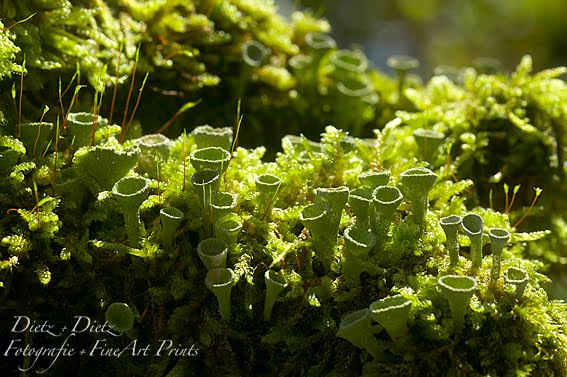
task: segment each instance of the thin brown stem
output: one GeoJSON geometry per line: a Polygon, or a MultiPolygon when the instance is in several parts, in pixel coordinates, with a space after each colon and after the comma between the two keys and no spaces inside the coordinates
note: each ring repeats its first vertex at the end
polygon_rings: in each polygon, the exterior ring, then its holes
{"type": "Polygon", "coordinates": [[[538,198],[542,191],[540,188],[535,188],[536,192],[536,194],[530,206],[526,212],[520,219],[520,220],[516,222],[513,226],[515,228],[528,216],[534,206],[537,201],[538,198]]]}
{"type": "Polygon", "coordinates": [[[112,98],[110,111],[109,118],[109,123],[111,126],[114,111],[115,103],[117,92],[118,84],[118,80],[120,69],[121,58],[122,54],[123,45],[121,42],[119,49],[119,53],[117,65],[116,69],[116,73],[114,83],[113,96],[112,98]]]}
{"type": "Polygon", "coordinates": [[[53,193],[54,197],[56,195],[57,181],[57,173],[58,153],[58,143],[60,134],[59,125],[59,118],[58,116],[56,123],[56,134],[55,145],[54,164],[53,175],[54,179],[53,184],[53,193]]]}
{"type": "Polygon", "coordinates": [[[194,102],[189,102],[183,105],[166,123],[155,132],[157,134],[163,133],[180,115],[191,108],[192,108],[201,103],[201,99],[198,100],[194,102]]]}
{"type": "Polygon", "coordinates": [[[512,198],[509,205],[506,209],[505,213],[508,214],[512,207],[514,203],[516,196],[517,192],[519,191],[520,185],[518,185],[514,187],[513,194],[512,198]]]}
{"type": "Polygon", "coordinates": [[[133,111],[126,127],[126,128],[120,136],[119,142],[122,143],[122,142],[132,123],[140,101],[141,97],[141,95],[145,86],[146,81],[149,75],[148,71],[145,76],[139,91],[135,104],[133,111]]]}
{"type": "MultiPolygon", "coordinates": [[[[132,77],[130,86],[129,91],[127,97],[123,118],[121,125],[123,131],[126,124],[126,123],[131,96],[134,86],[135,79],[138,60],[139,55],[139,51],[140,45],[138,45],[138,47],[136,51],[136,55],[133,67],[132,73],[132,77]]],[[[121,140],[123,138],[122,134],[121,136],[121,140]]]]}
{"type": "Polygon", "coordinates": [[[508,186],[505,182],[503,188],[504,186],[505,198],[505,211],[506,215],[508,213],[509,203],[509,191],[508,186]]]}
{"type": "Polygon", "coordinates": [[[160,179],[160,172],[159,157],[157,151],[156,152],[155,159],[156,163],[157,177],[157,184],[158,200],[158,204],[161,210],[162,206],[161,198],[160,179]]]}
{"type": "Polygon", "coordinates": [[[0,28],[0,30],[4,31],[8,31],[9,30],[15,26],[16,26],[19,24],[27,21],[36,15],[36,13],[32,13],[31,15],[26,18],[21,20],[14,23],[8,27],[6,27],[0,28]]]}
{"type": "Polygon", "coordinates": [[[36,138],[34,142],[34,145],[32,153],[32,159],[34,156],[37,148],[37,144],[40,137],[41,132],[41,128],[44,116],[49,109],[48,105],[47,107],[46,105],[45,107],[39,122],[38,130],[36,138]]]}
{"type": "Polygon", "coordinates": [[[24,75],[26,60],[25,54],[24,53],[24,58],[22,66],[22,70],[20,78],[20,90],[19,97],[18,118],[18,140],[21,136],[21,123],[22,105],[23,89],[24,75]]]}

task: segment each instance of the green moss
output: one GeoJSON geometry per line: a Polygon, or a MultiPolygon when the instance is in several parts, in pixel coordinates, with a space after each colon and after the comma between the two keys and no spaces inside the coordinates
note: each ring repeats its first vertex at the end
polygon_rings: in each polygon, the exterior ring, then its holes
{"type": "MultiPolygon", "coordinates": [[[[37,98],[56,99],[69,81],[72,89],[79,81],[78,62],[82,83],[89,86],[75,101],[73,111],[93,111],[92,95],[119,84],[114,121],[124,116],[127,88],[120,86],[132,72],[136,48],[139,43],[138,70],[151,72],[147,84],[153,95],[143,96],[131,127],[140,121],[145,131],[157,129],[189,100],[202,99],[197,108],[169,129],[172,138],[154,136],[118,141],[122,126],[113,124],[97,129],[82,149],[71,146],[72,134],[53,110],[45,116],[55,125],[40,154],[27,153],[17,134],[18,122],[7,90],[2,104],[7,124],[0,137],[0,204],[0,248],[1,314],[32,313],[42,320],[68,321],[76,314],[108,320],[146,344],[169,338],[180,344],[198,344],[199,357],[180,360],[137,357],[93,362],[75,357],[53,368],[53,376],[67,368],[100,374],[109,369],[134,376],[154,371],[200,375],[473,375],[567,375],[567,305],[546,295],[546,267],[564,265],[564,229],[566,84],[558,78],[563,68],[531,74],[531,61],[526,57],[513,74],[483,75],[469,68],[460,83],[436,75],[424,86],[406,76],[397,81],[367,67],[362,51],[340,50],[326,35],[328,24],[297,12],[289,23],[276,14],[273,2],[256,0],[223,1],[160,1],[96,2],[97,7],[83,7],[64,1],[5,1],[5,26],[37,12],[36,16],[0,34],[0,79],[8,80],[26,53],[22,116],[25,121],[37,118],[37,98]],[[387,297],[397,297],[407,305],[407,320],[390,334],[380,331],[367,309],[387,297]],[[473,274],[477,285],[460,317],[437,283],[449,275],[464,279],[473,274]],[[447,237],[439,220],[473,214],[483,219],[475,245],[461,232],[451,242],[451,256],[442,243],[447,237]],[[210,271],[199,260],[199,247],[213,235],[230,241],[221,241],[226,269],[210,271]],[[482,255],[492,228],[511,234],[500,262],[505,278],[495,279],[494,257],[482,255]],[[242,49],[254,40],[266,47],[267,58],[245,69],[242,49]],[[125,197],[143,190],[140,203],[120,203],[117,184],[131,180],[143,180],[144,186],[125,191],[125,197]],[[433,155],[413,136],[446,135],[433,155]],[[536,181],[545,191],[523,222],[518,224],[534,197],[531,189],[536,181]],[[178,136],[180,125],[217,124],[225,128],[206,127],[178,136]],[[132,212],[128,242],[124,234],[124,206],[132,204],[132,212]],[[386,217],[369,198],[395,202],[386,217]],[[178,207],[168,231],[159,212],[178,207]],[[362,318],[361,342],[353,337],[348,326],[362,318]],[[507,202],[501,184],[523,185],[507,202]],[[243,119],[234,120],[237,90],[241,90],[243,119]],[[416,172],[425,174],[428,182],[412,187],[416,172]],[[279,152],[269,143],[285,135],[279,152]],[[383,191],[394,193],[389,198],[376,198],[383,191]],[[118,298],[127,304],[108,304],[118,298]],[[238,147],[252,142],[257,148],[238,147]],[[168,147],[153,145],[161,139],[168,147]],[[314,42],[326,42],[321,50],[314,42]]],[[[106,92],[100,109],[105,116],[112,96],[106,92]]],[[[122,347],[122,339],[107,339],[109,346],[122,347]]],[[[66,113],[71,99],[62,94],[66,113]]]]}

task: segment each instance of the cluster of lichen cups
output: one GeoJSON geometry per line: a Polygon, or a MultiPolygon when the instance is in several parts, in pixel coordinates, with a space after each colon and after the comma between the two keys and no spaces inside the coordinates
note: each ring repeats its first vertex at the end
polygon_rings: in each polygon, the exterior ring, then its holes
{"type": "MultiPolygon", "coordinates": [[[[341,266],[344,278],[349,287],[358,286],[360,274],[365,271],[375,275],[381,268],[371,264],[366,258],[371,251],[379,253],[384,251],[384,244],[387,239],[394,213],[404,197],[401,191],[393,186],[388,186],[389,172],[362,174],[359,179],[363,187],[351,190],[348,200],[351,211],[355,217],[354,225],[344,230],[343,262],[341,266]]],[[[393,341],[401,341],[407,336],[409,330],[407,324],[411,311],[412,301],[398,294],[374,302],[367,308],[343,316],[337,335],[348,340],[357,347],[365,350],[375,358],[383,354],[375,336],[383,327],[393,341]]],[[[482,264],[482,237],[484,223],[482,217],[476,214],[470,214],[463,217],[453,215],[442,218],[439,222],[446,235],[448,251],[451,269],[459,264],[459,245],[457,236],[460,228],[470,240],[472,272],[478,271],[482,264]]],[[[474,277],[453,275],[442,275],[438,280],[438,290],[447,299],[451,313],[453,332],[458,335],[462,330],[469,301],[477,289],[478,283],[474,277]]],[[[410,200],[414,223],[418,225],[421,231],[425,231],[426,224],[425,217],[428,205],[428,193],[437,177],[432,171],[426,168],[411,168],[400,174],[400,182],[410,200]]],[[[321,232],[335,230],[326,218],[331,207],[323,205],[316,199],[315,204],[306,207],[300,218],[313,237],[313,245],[316,255],[331,250],[327,243],[325,251],[319,249],[321,240],[328,242],[335,239],[330,235],[321,232]],[[326,222],[328,226],[321,225],[318,221],[326,222]],[[316,237],[321,237],[317,243],[316,237]]],[[[489,233],[493,253],[491,275],[491,282],[497,280],[500,275],[502,251],[511,236],[506,229],[492,228],[489,233]]],[[[521,298],[528,280],[527,273],[522,269],[511,267],[505,272],[505,283],[514,285],[517,299],[521,298]]]]}
{"type": "Polygon", "coordinates": [[[338,128],[349,130],[354,135],[360,135],[364,124],[373,118],[379,98],[367,74],[368,68],[368,61],[365,55],[358,50],[337,49],[337,44],[329,35],[320,33],[306,33],[305,38],[305,48],[304,53],[291,58],[288,63],[297,81],[298,100],[304,97],[311,98],[315,96],[325,104],[319,109],[329,113],[328,117],[333,120],[333,124],[338,128]],[[346,107],[351,111],[338,111],[346,107]]]}
{"type": "MultiPolygon", "coordinates": [[[[354,289],[359,286],[361,273],[366,272],[372,276],[384,272],[383,268],[399,260],[400,256],[386,254],[388,242],[391,238],[391,228],[400,205],[405,197],[411,206],[411,215],[405,220],[417,225],[420,235],[427,230],[428,195],[438,176],[425,167],[406,169],[399,177],[400,188],[390,185],[390,171],[366,172],[359,175],[360,187],[350,190],[347,186],[316,188],[314,203],[305,206],[299,215],[299,220],[309,232],[314,254],[323,264],[325,274],[332,272],[334,264],[340,260],[340,270],[348,287],[354,289]],[[354,220],[343,232],[341,254],[337,255],[341,218],[347,203],[354,220]],[[369,262],[370,255],[378,264],[369,262]]],[[[226,264],[231,246],[236,244],[243,225],[236,214],[237,197],[234,193],[220,191],[222,177],[231,162],[232,130],[202,126],[192,131],[197,148],[187,158],[196,171],[191,178],[192,188],[199,198],[204,229],[196,251],[207,271],[204,282],[217,299],[221,319],[229,321],[231,317],[231,293],[239,278],[226,264]]],[[[167,158],[171,145],[169,138],[157,135],[152,135],[138,139],[133,146],[122,150],[103,146],[89,146],[87,136],[74,136],[77,145],[85,144],[74,155],[76,174],[80,182],[94,193],[110,190],[124,218],[129,245],[135,249],[142,245],[143,224],[140,220],[140,207],[149,195],[151,180],[138,174],[147,174],[150,178],[159,177],[158,160],[167,158]],[[127,175],[135,166],[137,174],[127,175]],[[104,166],[113,166],[112,172],[104,166]]],[[[346,339],[378,359],[384,352],[375,336],[384,329],[394,342],[403,342],[409,334],[408,322],[413,302],[398,293],[373,302],[368,307],[348,314],[342,318],[336,336],[346,339]]],[[[482,265],[483,218],[476,214],[469,214],[463,217],[453,215],[442,218],[439,222],[445,233],[451,269],[460,264],[458,234],[461,229],[470,240],[470,256],[473,275],[482,265]]],[[[471,276],[449,275],[438,278],[438,290],[447,299],[451,313],[453,330],[456,335],[461,332],[469,302],[479,283],[471,276]]],[[[257,216],[268,221],[283,181],[279,176],[266,173],[255,177],[257,216]]],[[[264,273],[265,293],[263,320],[270,321],[275,303],[288,284],[282,271],[268,270],[264,273]]],[[[163,249],[173,253],[177,230],[186,216],[182,211],[173,207],[160,208],[163,249]]],[[[502,252],[511,235],[506,229],[494,228],[488,233],[492,247],[492,261],[491,280],[496,282],[500,276],[502,252]]],[[[117,303],[110,306],[107,315],[119,331],[129,331],[134,324],[127,305],[117,303]]],[[[516,298],[521,298],[528,282],[528,275],[524,270],[510,266],[504,274],[504,281],[515,286],[516,298]]],[[[289,136],[285,140],[297,153],[297,159],[305,158],[306,147],[315,150],[320,146],[300,138],[289,136]]],[[[94,121],[106,124],[104,119],[94,121]]]]}
{"type": "MultiPolygon", "coordinates": [[[[109,190],[116,201],[119,211],[123,214],[129,246],[133,248],[141,248],[144,230],[143,223],[140,219],[140,207],[149,196],[151,181],[142,174],[154,179],[159,179],[159,170],[158,161],[167,159],[172,143],[167,137],[160,135],[147,135],[136,140],[131,147],[124,149],[102,146],[90,146],[89,139],[93,121],[102,126],[107,125],[107,119],[94,119],[92,115],[81,113],[71,119],[73,123],[69,132],[73,133],[73,140],[80,148],[75,152],[73,161],[76,175],[81,183],[95,194],[109,190]],[[127,175],[134,167],[137,174],[127,175]]],[[[233,271],[226,267],[226,258],[229,245],[236,243],[242,225],[234,213],[236,202],[236,195],[226,192],[219,192],[221,176],[228,167],[232,142],[232,131],[226,128],[216,129],[209,126],[201,126],[192,131],[197,149],[190,154],[189,159],[196,171],[191,178],[193,189],[199,198],[203,216],[203,236],[196,252],[209,271],[205,279],[205,284],[218,298],[221,317],[227,321],[230,317],[230,291],[238,279],[233,271]]],[[[162,243],[165,251],[173,252],[177,230],[186,216],[180,209],[172,207],[160,208],[160,217],[162,228],[162,243]]],[[[270,308],[265,316],[269,319],[270,308]]],[[[274,199],[272,194],[270,202],[274,199]]]]}
{"type": "MultiPolygon", "coordinates": [[[[450,257],[450,266],[454,267],[458,265],[460,248],[458,240],[458,233],[461,228],[470,241],[470,256],[473,272],[477,270],[482,266],[483,232],[484,222],[482,217],[477,214],[468,214],[463,217],[452,215],[440,219],[439,222],[446,236],[447,249],[450,257]]],[[[498,280],[500,276],[502,252],[510,238],[510,234],[508,230],[500,228],[491,228],[488,234],[490,240],[492,252],[492,264],[490,276],[492,281],[498,280]]]]}
{"type": "MultiPolygon", "coordinates": [[[[470,253],[471,265],[474,271],[479,269],[482,265],[483,232],[484,224],[483,218],[477,214],[468,214],[463,217],[456,215],[451,215],[440,219],[439,222],[446,236],[446,246],[450,259],[450,266],[454,267],[458,265],[460,248],[458,240],[458,234],[459,230],[463,231],[470,241],[470,253]]],[[[492,250],[492,264],[490,276],[492,281],[498,280],[500,276],[502,252],[510,238],[510,233],[506,229],[498,228],[492,228],[488,233],[492,250]]]]}

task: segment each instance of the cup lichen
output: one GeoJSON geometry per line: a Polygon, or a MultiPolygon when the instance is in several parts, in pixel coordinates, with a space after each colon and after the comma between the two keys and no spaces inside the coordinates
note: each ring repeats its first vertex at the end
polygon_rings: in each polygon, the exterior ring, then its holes
{"type": "Polygon", "coordinates": [[[428,207],[428,194],[438,177],[436,173],[426,168],[411,168],[401,173],[400,180],[404,187],[406,188],[408,196],[412,206],[411,210],[413,214],[415,223],[417,224],[423,229],[425,225],[425,217],[428,207]]]}
{"type": "Polygon", "coordinates": [[[477,214],[468,214],[462,218],[462,228],[464,232],[470,240],[471,249],[470,254],[470,259],[471,259],[473,268],[480,268],[482,265],[482,242],[484,222],[483,218],[477,214]]]}
{"type": "Polygon", "coordinates": [[[445,234],[446,238],[447,248],[450,258],[450,265],[455,267],[458,263],[459,259],[459,254],[458,231],[460,229],[462,222],[462,217],[455,215],[449,215],[451,216],[444,217],[439,220],[439,222],[445,234]]]}
{"type": "Polygon", "coordinates": [[[446,275],[438,279],[438,285],[449,303],[453,321],[453,327],[456,332],[460,332],[464,324],[465,313],[469,305],[470,300],[477,288],[477,281],[473,278],[468,276],[446,275]]]}
{"type": "Polygon", "coordinates": [[[229,268],[215,268],[208,271],[205,280],[206,287],[214,293],[217,298],[219,309],[222,320],[229,321],[231,316],[231,293],[232,289],[236,284],[238,280],[233,270],[229,268]]]}
{"type": "Polygon", "coordinates": [[[400,295],[394,295],[373,302],[369,308],[371,318],[380,324],[387,332],[390,337],[394,340],[399,340],[406,336],[408,332],[407,322],[412,305],[412,301],[400,295]]]}
{"type": "Polygon", "coordinates": [[[141,222],[139,213],[141,204],[146,200],[149,194],[150,186],[150,182],[147,178],[133,176],[120,179],[112,188],[112,192],[117,201],[125,220],[126,230],[129,242],[132,247],[139,247],[141,239],[141,234],[143,223],[141,222]]]}

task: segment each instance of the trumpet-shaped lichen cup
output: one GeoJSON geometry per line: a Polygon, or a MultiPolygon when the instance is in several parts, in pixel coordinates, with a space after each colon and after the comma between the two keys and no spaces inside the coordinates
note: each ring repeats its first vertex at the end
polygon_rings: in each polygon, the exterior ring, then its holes
{"type": "Polygon", "coordinates": [[[393,340],[399,340],[407,335],[408,331],[407,322],[412,305],[412,301],[400,295],[395,295],[373,302],[369,308],[371,317],[382,326],[393,340]]]}
{"type": "Polygon", "coordinates": [[[213,195],[217,193],[220,186],[220,176],[218,171],[212,170],[202,170],[196,172],[192,175],[191,180],[194,190],[198,196],[203,209],[203,210],[207,209],[213,196],[213,195]]]}
{"type": "Polygon", "coordinates": [[[287,287],[287,283],[285,277],[281,272],[277,272],[272,270],[267,270],[264,275],[265,276],[266,292],[263,315],[264,321],[269,321],[277,298],[283,290],[287,287]]]}
{"type": "Polygon", "coordinates": [[[97,147],[85,147],[78,150],[73,157],[73,165],[79,178],[93,193],[97,194],[101,191],[106,191],[111,190],[117,181],[125,176],[136,164],[141,152],[138,146],[123,150],[119,150],[109,147],[95,146],[97,147]]]}
{"type": "Polygon", "coordinates": [[[150,182],[147,178],[133,176],[122,178],[116,183],[112,189],[112,193],[116,199],[125,220],[126,230],[130,246],[135,247],[139,247],[141,239],[142,222],[140,221],[139,209],[141,205],[147,198],[149,194],[150,182]]]}
{"type": "Polygon", "coordinates": [[[228,244],[223,240],[219,238],[210,238],[202,241],[198,244],[197,249],[198,256],[209,271],[216,268],[222,268],[226,267],[226,263],[228,248],[228,244]]]}
{"type": "Polygon", "coordinates": [[[73,145],[75,149],[86,146],[92,145],[94,138],[94,133],[97,128],[107,126],[109,121],[99,115],[87,112],[78,112],[76,113],[70,113],[67,118],[66,125],[70,137],[73,141],[73,145]]]}
{"type": "Polygon", "coordinates": [[[439,220],[441,226],[446,236],[447,247],[450,258],[450,265],[455,266],[458,264],[459,258],[458,230],[460,229],[462,222],[462,218],[457,215],[449,215],[451,216],[444,217],[439,220]]]}
{"type": "Polygon", "coordinates": [[[465,313],[471,298],[477,288],[477,282],[474,278],[467,276],[447,275],[438,279],[438,285],[440,288],[443,295],[445,296],[449,303],[453,321],[453,325],[455,332],[460,332],[464,324],[465,313]]]}
{"type": "Polygon", "coordinates": [[[332,231],[338,234],[339,226],[343,210],[348,200],[349,190],[347,186],[341,186],[334,188],[318,188],[315,190],[316,202],[325,202],[329,205],[328,216],[328,225],[332,231]]]}
{"type": "Polygon", "coordinates": [[[506,271],[504,275],[504,279],[507,284],[511,284],[515,286],[516,297],[518,300],[522,298],[523,295],[528,282],[529,282],[529,276],[525,270],[520,268],[514,267],[509,267],[506,271]]]}
{"type": "Polygon", "coordinates": [[[312,242],[315,253],[324,265],[326,270],[330,270],[330,266],[334,255],[334,249],[337,243],[337,232],[329,226],[329,210],[330,206],[325,202],[321,203],[316,202],[305,207],[299,215],[299,219],[304,226],[310,231],[312,238],[312,242]]]}
{"type": "Polygon", "coordinates": [[[428,129],[419,128],[415,130],[414,129],[413,134],[414,138],[418,146],[418,157],[425,161],[429,162],[430,164],[433,163],[438,154],[438,149],[441,144],[444,140],[446,136],[441,132],[437,131],[428,129]]]}
{"type": "Polygon", "coordinates": [[[203,125],[195,128],[191,133],[193,136],[198,149],[210,147],[221,147],[227,151],[231,150],[233,139],[233,133],[232,128],[228,127],[218,128],[214,128],[208,125],[203,125]]]}
{"type": "Polygon", "coordinates": [[[480,268],[482,265],[482,241],[484,222],[483,218],[477,214],[469,214],[464,216],[462,220],[462,228],[464,232],[470,240],[471,247],[470,256],[472,263],[473,268],[480,268]]]}
{"type": "Polygon", "coordinates": [[[206,286],[214,293],[217,298],[219,306],[219,312],[222,319],[229,321],[231,314],[231,293],[232,289],[236,284],[238,280],[233,270],[228,268],[216,268],[209,271],[206,276],[205,281],[206,286]]]}
{"type": "Polygon", "coordinates": [[[173,207],[165,207],[160,210],[160,218],[162,225],[162,242],[163,246],[166,251],[171,251],[172,249],[175,237],[175,233],[177,229],[184,217],[183,211],[173,207]]]}
{"type": "Polygon", "coordinates": [[[379,172],[371,171],[364,172],[360,174],[358,178],[361,184],[367,189],[373,191],[378,187],[387,185],[389,181],[391,173],[389,170],[379,172]]]}
{"type": "Polygon", "coordinates": [[[415,223],[419,225],[421,229],[424,229],[425,223],[425,217],[428,207],[428,195],[437,178],[437,174],[426,168],[411,168],[401,173],[400,180],[404,187],[405,187],[411,203],[411,210],[413,214],[415,223]]]}
{"type": "Polygon", "coordinates": [[[215,234],[217,238],[224,240],[228,244],[233,244],[237,243],[239,234],[243,228],[243,224],[239,221],[231,218],[226,217],[214,223],[215,234]]]}
{"type": "Polygon", "coordinates": [[[365,260],[370,250],[374,247],[376,240],[374,234],[367,230],[359,227],[345,229],[344,236],[343,263],[341,268],[346,282],[349,287],[355,287],[359,285],[361,273],[368,270],[368,262],[365,260]]]}
{"type": "Polygon", "coordinates": [[[274,202],[277,194],[283,182],[281,178],[275,175],[271,174],[262,174],[257,176],[255,180],[255,184],[256,188],[259,193],[258,201],[259,201],[258,207],[260,215],[263,216],[269,213],[274,202]]]}
{"type": "Polygon", "coordinates": [[[205,170],[211,170],[218,171],[221,175],[228,168],[230,157],[230,152],[220,147],[208,147],[206,148],[198,149],[191,153],[190,157],[190,161],[196,171],[205,170]]]}
{"type": "Polygon", "coordinates": [[[493,258],[491,272],[491,278],[493,281],[497,280],[500,276],[501,266],[502,252],[507,243],[510,238],[510,233],[506,229],[498,228],[493,228],[489,230],[489,234],[492,250],[492,256],[493,258]]]}
{"type": "Polygon", "coordinates": [[[368,67],[368,61],[364,54],[360,52],[345,49],[336,51],[330,54],[330,62],[334,67],[336,77],[343,78],[350,77],[364,73],[368,67]]]}
{"type": "Polygon", "coordinates": [[[229,214],[233,213],[237,203],[237,199],[236,195],[231,193],[225,192],[217,192],[212,196],[210,204],[212,210],[213,222],[217,223],[221,219],[229,214]]]}
{"type": "Polygon", "coordinates": [[[391,224],[396,210],[403,199],[403,195],[398,188],[391,186],[379,186],[374,191],[372,195],[373,201],[373,217],[371,225],[376,237],[376,243],[380,248],[386,241],[390,225],[391,224]]]}
{"type": "Polygon", "coordinates": [[[375,360],[381,356],[382,352],[374,335],[377,331],[372,327],[370,313],[368,308],[365,308],[346,315],[342,318],[336,336],[347,340],[357,348],[366,350],[375,360]]]}
{"type": "Polygon", "coordinates": [[[369,218],[370,210],[372,202],[372,193],[368,190],[360,188],[357,188],[350,191],[348,199],[349,206],[356,219],[356,226],[363,229],[367,229],[369,226],[369,218]]]}

